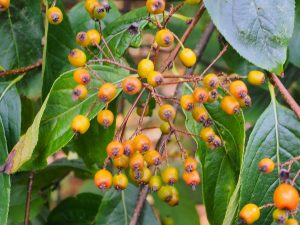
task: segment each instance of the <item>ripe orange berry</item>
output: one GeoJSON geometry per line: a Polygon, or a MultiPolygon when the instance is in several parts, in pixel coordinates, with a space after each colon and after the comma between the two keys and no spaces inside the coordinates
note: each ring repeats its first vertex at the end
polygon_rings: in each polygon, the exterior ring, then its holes
{"type": "Polygon", "coordinates": [[[104,128],[108,128],[109,127],[113,124],[114,118],[114,117],[113,113],[109,110],[103,110],[99,112],[97,116],[97,120],[99,124],[103,126],[104,128]]]}
{"type": "Polygon", "coordinates": [[[94,182],[96,186],[97,187],[102,190],[105,190],[110,188],[112,184],[112,173],[105,169],[101,169],[95,174],[94,178],[94,182]]]}
{"type": "Polygon", "coordinates": [[[88,93],[88,92],[87,88],[83,85],[80,85],[76,86],[73,90],[73,96],[75,100],[80,99],[78,100],[83,100],[87,97],[88,93]]]}
{"type": "Polygon", "coordinates": [[[248,89],[246,85],[243,81],[239,80],[235,80],[237,81],[234,81],[230,84],[229,89],[230,92],[232,96],[238,99],[244,98],[248,93],[248,89]]]}
{"type": "Polygon", "coordinates": [[[147,151],[144,156],[145,161],[146,161],[148,166],[154,166],[152,165],[156,166],[160,165],[162,160],[161,157],[160,153],[156,150],[152,149],[152,150],[147,151]]]}
{"type": "Polygon", "coordinates": [[[140,80],[138,78],[131,76],[126,78],[125,78],[122,83],[122,87],[125,93],[131,95],[137,94],[141,89],[142,88],[142,84],[140,80]]]}
{"type": "Polygon", "coordinates": [[[101,101],[105,102],[109,102],[110,101],[116,96],[117,92],[116,86],[114,84],[108,83],[106,83],[102,85],[99,89],[98,93],[98,97],[101,101]]]}
{"type": "Polygon", "coordinates": [[[79,134],[83,134],[86,133],[90,126],[90,122],[88,118],[86,116],[82,115],[78,115],[76,116],[75,116],[72,122],[71,127],[74,132],[79,134]]]}
{"type": "Polygon", "coordinates": [[[104,6],[100,4],[100,5],[95,6],[94,8],[93,15],[93,19],[97,20],[101,20],[106,16],[107,12],[104,6]]]}
{"type": "Polygon", "coordinates": [[[162,186],[158,191],[158,197],[163,201],[167,202],[171,200],[173,195],[173,191],[172,186],[166,185],[164,186],[162,186]]]}
{"type": "Polygon", "coordinates": [[[208,91],[204,88],[199,88],[201,87],[194,89],[193,94],[194,100],[199,103],[202,104],[206,103],[208,100],[208,91]]]}
{"type": "Polygon", "coordinates": [[[159,115],[160,119],[164,120],[165,121],[174,120],[174,119],[176,115],[176,111],[175,109],[172,105],[168,104],[164,104],[166,105],[162,105],[159,109],[159,115]]]}
{"type": "Polygon", "coordinates": [[[119,142],[117,141],[113,141],[109,143],[106,149],[106,151],[109,157],[114,159],[119,157],[123,155],[124,151],[123,145],[119,142]]]}
{"type": "Polygon", "coordinates": [[[204,107],[195,107],[192,112],[192,115],[194,119],[198,122],[205,123],[209,118],[209,116],[207,112],[204,107]]]}
{"type": "Polygon", "coordinates": [[[180,104],[183,109],[189,111],[193,110],[195,104],[193,96],[189,95],[183,95],[180,100],[180,104]]]}
{"type": "Polygon", "coordinates": [[[152,192],[156,192],[161,188],[162,184],[161,178],[158,176],[152,176],[149,182],[149,187],[152,192]]]}
{"type": "Polygon", "coordinates": [[[257,221],[260,217],[260,210],[258,206],[250,203],[250,204],[245,205],[240,212],[240,214],[239,215],[242,221],[247,224],[252,224],[257,221]]]}
{"type": "Polygon", "coordinates": [[[161,174],[162,180],[167,184],[171,185],[175,184],[178,180],[178,172],[176,168],[174,167],[167,167],[165,168],[164,168],[161,174]]]}
{"type": "Polygon", "coordinates": [[[47,17],[50,24],[56,25],[60,24],[63,20],[63,14],[61,10],[57,7],[53,6],[54,7],[50,7],[47,12],[47,17]]]}
{"type": "Polygon", "coordinates": [[[114,159],[113,162],[113,166],[118,169],[120,170],[125,169],[127,168],[129,164],[129,160],[128,156],[124,155],[122,155],[119,157],[114,159]]]}
{"type": "Polygon", "coordinates": [[[286,223],[286,225],[299,225],[298,221],[296,219],[292,218],[290,219],[288,219],[286,223]]]}
{"type": "Polygon", "coordinates": [[[210,127],[205,127],[207,128],[203,128],[200,132],[200,136],[202,140],[209,143],[213,141],[215,137],[215,133],[213,129],[210,127]]]}
{"type": "Polygon", "coordinates": [[[100,5],[100,3],[96,0],[86,0],[85,3],[85,8],[88,12],[91,16],[92,15],[94,11],[94,9],[95,7],[100,5]]]}
{"type": "Polygon", "coordinates": [[[209,91],[208,96],[209,94],[208,101],[207,102],[211,103],[217,100],[219,96],[219,95],[218,91],[214,89],[214,90],[209,91]]]}
{"type": "Polygon", "coordinates": [[[167,29],[163,29],[161,30],[156,33],[155,40],[158,46],[163,47],[169,47],[173,44],[174,40],[174,37],[172,32],[167,29]]]}
{"type": "Polygon", "coordinates": [[[259,170],[263,173],[267,173],[266,174],[270,173],[274,170],[275,166],[275,164],[272,159],[268,158],[265,158],[261,160],[258,165],[259,170]]]}
{"type": "Polygon", "coordinates": [[[184,164],[184,170],[189,173],[195,170],[196,170],[197,166],[197,162],[195,158],[191,157],[189,157],[185,159],[184,164]]]}
{"type": "Polygon", "coordinates": [[[96,29],[92,29],[88,31],[87,30],[87,34],[89,41],[89,42],[92,46],[96,46],[96,45],[100,44],[101,39],[101,35],[96,29]]]}
{"type": "Polygon", "coordinates": [[[165,0],[147,0],[146,5],[147,11],[151,14],[159,14],[163,12],[164,12],[165,8],[165,0]]]}
{"type": "Polygon", "coordinates": [[[273,199],[274,199],[275,206],[280,209],[284,209],[292,211],[296,209],[298,209],[297,208],[299,201],[299,194],[295,187],[291,186],[293,185],[282,183],[284,184],[280,184],[276,189],[274,193],[273,199]]]}
{"type": "Polygon", "coordinates": [[[148,151],[150,149],[151,145],[151,141],[147,136],[143,134],[140,134],[136,136],[133,140],[133,149],[134,147],[135,151],[138,151],[142,153],[148,151]]]}
{"type": "Polygon", "coordinates": [[[263,72],[254,70],[255,71],[250,71],[248,74],[248,80],[250,84],[258,86],[262,85],[265,81],[265,74],[263,72]]]}
{"type": "Polygon", "coordinates": [[[238,103],[239,103],[240,107],[245,108],[250,107],[252,103],[251,97],[248,95],[245,96],[245,97],[241,99],[237,99],[238,103]]]}
{"type": "Polygon", "coordinates": [[[179,204],[179,193],[177,189],[173,186],[171,186],[172,191],[172,195],[171,199],[167,202],[169,206],[173,207],[179,204]]]}
{"type": "Polygon", "coordinates": [[[8,8],[10,4],[10,0],[0,0],[0,12],[4,11],[8,8]]]}
{"type": "Polygon", "coordinates": [[[78,49],[74,49],[72,50],[71,50],[68,56],[68,59],[71,65],[73,65],[75,67],[81,67],[85,65],[86,63],[86,55],[82,50],[78,49]]]}
{"type": "Polygon", "coordinates": [[[77,44],[83,47],[85,47],[89,45],[90,44],[90,40],[88,34],[85,32],[79,32],[78,34],[77,32],[76,39],[77,44]]]}
{"type": "Polygon", "coordinates": [[[113,181],[113,185],[116,190],[120,191],[126,189],[126,188],[128,184],[128,179],[126,175],[122,174],[116,174],[115,176],[114,174],[113,181]]]}
{"type": "Polygon", "coordinates": [[[183,65],[187,67],[191,67],[196,64],[197,59],[196,54],[189,48],[185,48],[181,50],[179,54],[179,58],[183,65]]]}
{"type": "Polygon", "coordinates": [[[135,149],[133,147],[133,142],[132,140],[128,140],[124,142],[123,145],[124,151],[124,155],[128,156],[129,158],[135,151],[135,149]]]}
{"type": "Polygon", "coordinates": [[[211,74],[207,74],[203,79],[203,81],[204,87],[208,89],[209,90],[217,89],[219,87],[220,83],[219,79],[217,75],[213,73],[209,73],[211,74]]]}
{"type": "Polygon", "coordinates": [[[279,224],[284,224],[288,218],[288,214],[286,210],[278,209],[276,209],[274,210],[272,215],[273,219],[274,220],[279,224]]]}
{"type": "Polygon", "coordinates": [[[199,173],[195,170],[191,172],[184,172],[183,175],[183,179],[187,185],[191,186],[193,189],[194,191],[196,187],[200,182],[200,178],[199,173]]]}
{"type": "Polygon", "coordinates": [[[229,115],[233,115],[239,112],[240,108],[239,102],[233,97],[231,96],[226,96],[222,98],[221,103],[220,105],[223,111],[229,115]]]}
{"type": "Polygon", "coordinates": [[[148,184],[152,176],[152,173],[150,169],[146,167],[143,167],[141,171],[141,176],[139,180],[138,178],[138,183],[142,185],[144,185],[148,184]]]}
{"type": "Polygon", "coordinates": [[[142,78],[147,78],[148,74],[153,71],[154,71],[154,64],[151,60],[147,59],[145,59],[141,60],[138,64],[138,75],[142,78]]]}
{"type": "Polygon", "coordinates": [[[149,73],[147,77],[147,83],[154,87],[156,87],[160,85],[161,83],[162,85],[163,80],[163,76],[160,72],[156,71],[153,71],[149,73]]]}
{"type": "Polygon", "coordinates": [[[85,69],[79,68],[75,70],[73,74],[73,78],[75,82],[79,84],[86,85],[90,83],[91,79],[89,72],[85,69]]]}
{"type": "Polygon", "coordinates": [[[169,134],[170,132],[170,128],[171,130],[170,125],[168,122],[164,122],[160,125],[160,129],[163,135],[164,134],[169,134]]]}
{"type": "Polygon", "coordinates": [[[130,157],[129,161],[129,165],[130,167],[133,171],[140,170],[144,167],[144,159],[142,154],[138,152],[136,152],[130,157]]]}

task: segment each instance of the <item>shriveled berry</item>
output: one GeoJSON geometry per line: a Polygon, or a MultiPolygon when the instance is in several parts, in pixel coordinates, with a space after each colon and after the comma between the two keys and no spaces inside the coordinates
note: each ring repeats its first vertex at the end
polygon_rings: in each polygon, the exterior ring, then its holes
{"type": "Polygon", "coordinates": [[[187,157],[184,162],[184,170],[188,173],[192,172],[192,171],[196,170],[197,166],[197,162],[195,158],[191,157],[187,157]]]}
{"type": "Polygon", "coordinates": [[[262,85],[265,81],[265,74],[263,72],[254,70],[248,73],[248,80],[250,84],[258,86],[262,85]]]}
{"type": "Polygon", "coordinates": [[[128,77],[123,80],[122,85],[123,91],[127,94],[132,95],[136,94],[140,91],[142,87],[142,83],[141,82],[138,78],[131,76],[129,77],[128,77]]]}
{"type": "Polygon", "coordinates": [[[200,182],[200,178],[199,173],[195,170],[191,172],[186,172],[186,170],[183,174],[183,179],[187,185],[191,186],[194,191],[196,187],[200,182]]]}
{"type": "Polygon", "coordinates": [[[181,50],[179,54],[179,58],[183,65],[187,67],[190,67],[194,66],[197,60],[196,54],[189,48],[185,48],[181,50]]]}
{"type": "Polygon", "coordinates": [[[126,188],[128,184],[128,179],[126,175],[124,174],[116,174],[115,176],[114,174],[113,181],[113,185],[116,190],[120,191],[126,189],[126,188]]]}
{"type": "Polygon", "coordinates": [[[69,52],[68,59],[71,65],[73,65],[75,67],[83,67],[86,63],[86,55],[82,50],[78,49],[74,49],[69,52]]]}
{"type": "Polygon", "coordinates": [[[141,60],[138,64],[138,75],[142,78],[147,78],[149,73],[153,71],[154,71],[154,64],[151,60],[147,59],[145,59],[141,60]]]}
{"type": "Polygon", "coordinates": [[[75,82],[82,85],[86,85],[90,83],[91,79],[89,72],[85,69],[79,68],[75,70],[73,74],[73,78],[75,82]]]}
{"type": "Polygon", "coordinates": [[[97,120],[99,124],[103,126],[104,128],[108,128],[109,127],[113,124],[114,118],[114,114],[109,110],[103,110],[99,112],[97,116],[97,120]]]}
{"type": "Polygon", "coordinates": [[[90,122],[88,118],[86,116],[82,115],[78,115],[76,116],[75,116],[72,122],[71,127],[74,132],[79,134],[83,134],[86,133],[90,126],[90,122]]]}
{"type": "Polygon", "coordinates": [[[173,185],[178,181],[178,172],[176,168],[174,167],[167,167],[165,168],[164,168],[161,174],[162,178],[162,179],[166,184],[173,185]]]}
{"type": "Polygon", "coordinates": [[[203,128],[200,132],[200,136],[202,140],[208,143],[210,143],[214,140],[215,136],[215,134],[214,130],[210,127],[205,127],[207,128],[203,128]]]}
{"type": "Polygon", "coordinates": [[[299,201],[299,194],[296,188],[289,184],[284,183],[282,184],[281,184],[276,188],[274,193],[273,198],[275,205],[278,209],[284,209],[292,211],[296,209],[298,209],[297,208],[299,201]]]}
{"type": "Polygon", "coordinates": [[[283,168],[282,167],[279,173],[279,177],[282,183],[283,181],[283,183],[287,181],[288,181],[290,177],[290,173],[287,169],[283,168]]]}
{"type": "Polygon", "coordinates": [[[230,84],[229,89],[230,92],[232,96],[238,99],[244,98],[244,97],[248,95],[248,89],[246,85],[243,81],[239,80],[235,80],[237,81],[234,81],[230,84]]]}
{"type": "Polygon", "coordinates": [[[250,203],[246,205],[245,205],[240,212],[239,216],[242,221],[247,224],[252,224],[257,221],[260,217],[260,210],[258,206],[254,204],[250,203]]]}
{"type": "Polygon", "coordinates": [[[199,87],[199,88],[194,89],[193,93],[194,101],[198,103],[203,104],[207,102],[208,100],[208,91],[204,88],[199,87]]]}
{"type": "Polygon", "coordinates": [[[209,90],[217,89],[219,87],[220,83],[219,79],[217,75],[213,73],[209,73],[211,74],[207,74],[203,79],[203,81],[204,87],[208,89],[209,90]]]}
{"type": "Polygon", "coordinates": [[[160,176],[152,176],[149,182],[149,187],[152,192],[156,192],[161,188],[162,184],[162,182],[160,176]]]}
{"type": "Polygon", "coordinates": [[[90,43],[92,46],[96,46],[96,45],[100,44],[101,39],[101,35],[96,29],[92,29],[88,31],[87,32],[88,38],[90,43]]]}
{"type": "Polygon", "coordinates": [[[50,7],[47,12],[47,17],[50,24],[56,25],[60,24],[63,20],[63,14],[62,12],[58,7],[54,6],[52,7],[50,7]]]}
{"type": "Polygon", "coordinates": [[[114,159],[120,157],[122,154],[123,156],[124,150],[123,146],[120,142],[116,141],[111,141],[113,142],[110,142],[106,148],[106,151],[109,157],[114,159]]]}
{"type": "Polygon", "coordinates": [[[162,105],[159,109],[159,113],[158,111],[160,119],[164,120],[165,121],[174,120],[174,119],[176,115],[176,111],[175,109],[172,105],[168,104],[164,104],[166,105],[162,105]]]}
{"type": "Polygon", "coordinates": [[[115,85],[110,83],[106,83],[102,85],[99,89],[98,93],[98,97],[101,101],[106,102],[110,102],[114,97],[115,99],[116,93],[117,95],[117,90],[115,85]]]}
{"type": "Polygon", "coordinates": [[[80,99],[78,100],[83,100],[88,96],[88,92],[87,88],[83,85],[77,85],[73,90],[73,97],[75,100],[80,99]]]}
{"type": "Polygon", "coordinates": [[[96,186],[97,187],[102,190],[106,190],[110,188],[112,185],[112,173],[105,169],[101,169],[96,173],[94,177],[94,181],[96,186]]]}
{"type": "Polygon", "coordinates": [[[159,14],[163,12],[164,12],[165,8],[165,0],[147,0],[146,5],[147,11],[151,14],[159,14]]]}
{"type": "Polygon", "coordinates": [[[169,206],[173,207],[178,205],[179,203],[179,193],[177,189],[173,186],[171,186],[172,190],[172,196],[170,200],[170,201],[167,202],[169,206]]]}
{"type": "Polygon", "coordinates": [[[158,46],[163,47],[169,47],[173,44],[174,40],[174,37],[172,32],[167,29],[163,29],[161,30],[156,33],[155,40],[158,46]]]}
{"type": "Polygon", "coordinates": [[[85,47],[89,45],[90,44],[90,40],[88,34],[85,32],[79,32],[78,34],[77,32],[76,39],[77,44],[83,47],[85,47]]]}
{"type": "Polygon", "coordinates": [[[258,167],[261,172],[266,174],[270,173],[274,170],[275,166],[275,164],[272,159],[268,158],[265,158],[263,159],[259,162],[258,167]]]}
{"type": "Polygon", "coordinates": [[[183,109],[189,111],[193,110],[193,109],[195,105],[194,99],[192,95],[183,95],[180,100],[180,104],[183,109]]]}
{"type": "Polygon", "coordinates": [[[130,167],[133,171],[140,170],[144,167],[144,159],[142,154],[138,152],[136,152],[130,157],[129,161],[129,165],[130,167]]]}
{"type": "Polygon", "coordinates": [[[161,83],[162,85],[163,80],[163,76],[160,72],[156,71],[153,71],[149,73],[147,77],[147,83],[154,87],[156,87],[160,85],[161,83]]]}
{"type": "Polygon", "coordinates": [[[240,111],[240,107],[239,103],[234,97],[230,96],[226,96],[222,98],[221,103],[220,105],[223,111],[229,115],[233,115],[239,112],[240,111]]]}
{"type": "Polygon", "coordinates": [[[162,160],[161,158],[161,154],[156,150],[152,149],[152,150],[147,151],[144,156],[145,161],[146,161],[148,166],[156,166],[160,165],[162,160]]]}
{"type": "Polygon", "coordinates": [[[113,162],[113,166],[118,169],[120,170],[125,169],[128,167],[129,163],[129,157],[125,155],[121,155],[120,157],[114,159],[113,162]]]}

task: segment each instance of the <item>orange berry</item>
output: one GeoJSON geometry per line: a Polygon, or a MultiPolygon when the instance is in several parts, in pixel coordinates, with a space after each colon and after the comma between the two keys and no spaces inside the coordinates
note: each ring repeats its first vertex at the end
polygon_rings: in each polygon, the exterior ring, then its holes
{"type": "Polygon", "coordinates": [[[237,81],[234,81],[230,84],[229,89],[230,92],[232,96],[238,99],[244,98],[248,93],[248,89],[246,85],[243,81],[239,80],[235,80],[237,81]]]}
{"type": "Polygon", "coordinates": [[[133,142],[132,140],[128,140],[124,142],[123,145],[124,151],[124,155],[128,156],[129,158],[135,151],[135,149],[133,147],[133,142]]]}
{"type": "Polygon", "coordinates": [[[101,101],[105,102],[109,102],[110,101],[114,98],[115,98],[116,94],[117,94],[117,90],[115,85],[110,83],[106,83],[102,85],[99,89],[98,93],[98,97],[101,101]]]}
{"type": "Polygon", "coordinates": [[[189,95],[183,95],[180,100],[180,104],[183,109],[189,111],[193,110],[195,104],[193,96],[189,95]]]}
{"type": "Polygon", "coordinates": [[[267,173],[266,174],[270,173],[274,170],[275,166],[275,164],[272,159],[268,158],[265,158],[261,160],[258,165],[259,170],[263,173],[267,173]]]}
{"type": "Polygon", "coordinates": [[[162,105],[159,109],[159,117],[163,120],[165,121],[174,120],[174,119],[176,115],[176,111],[175,109],[172,105],[168,104],[164,104],[166,105],[162,105]]]}
{"type": "Polygon", "coordinates": [[[200,136],[202,140],[209,143],[213,141],[215,137],[215,133],[213,129],[210,127],[205,127],[207,128],[203,128],[200,132],[200,136]]]}
{"type": "Polygon", "coordinates": [[[119,157],[123,155],[124,151],[123,145],[119,142],[117,141],[113,141],[109,143],[106,149],[106,151],[109,157],[114,159],[119,157]]]}
{"type": "Polygon", "coordinates": [[[128,179],[126,175],[122,174],[116,174],[115,176],[114,174],[113,180],[113,184],[115,189],[119,191],[126,189],[126,188],[128,184],[128,179]]]}
{"type": "Polygon", "coordinates": [[[95,174],[94,178],[94,182],[96,186],[97,187],[102,190],[104,190],[109,189],[112,185],[112,173],[105,169],[101,169],[95,174]]]}
{"type": "Polygon", "coordinates": [[[103,110],[99,112],[97,116],[97,120],[99,124],[103,126],[104,128],[108,128],[109,127],[113,124],[114,118],[114,114],[109,110],[103,110]]]}
{"type": "Polygon", "coordinates": [[[239,112],[240,111],[240,107],[239,103],[234,97],[230,96],[226,96],[222,98],[220,105],[223,111],[229,115],[233,115],[239,112]]]}
{"type": "Polygon", "coordinates": [[[192,115],[195,121],[196,120],[198,122],[205,123],[209,118],[209,116],[207,112],[204,107],[195,107],[192,112],[192,115]]]}
{"type": "Polygon", "coordinates": [[[147,77],[147,83],[154,87],[156,87],[160,85],[161,83],[162,85],[163,80],[163,76],[160,72],[156,71],[153,71],[149,73],[147,77]]]}
{"type": "Polygon", "coordinates": [[[142,154],[138,152],[136,152],[130,157],[129,161],[129,165],[130,167],[133,171],[140,170],[144,167],[144,159],[142,154]]]}
{"type": "Polygon", "coordinates": [[[183,179],[187,185],[192,186],[193,189],[197,188],[196,187],[200,182],[200,178],[199,173],[195,170],[191,172],[186,172],[186,170],[183,174],[183,179]]]}
{"type": "Polygon", "coordinates": [[[85,3],[85,8],[91,16],[92,14],[93,16],[94,9],[95,7],[100,5],[100,3],[96,0],[86,0],[85,3]]]}
{"type": "Polygon", "coordinates": [[[274,193],[273,199],[274,199],[275,206],[280,209],[284,209],[292,211],[296,209],[298,209],[297,208],[299,201],[299,194],[295,187],[291,186],[293,185],[282,183],[284,184],[280,184],[276,189],[274,193]]]}
{"type": "Polygon", "coordinates": [[[159,14],[164,12],[165,8],[165,0],[147,0],[146,5],[147,11],[151,14],[159,14]]]}
{"type": "Polygon", "coordinates": [[[73,78],[75,82],[79,84],[86,85],[90,83],[91,79],[89,72],[85,69],[80,68],[76,69],[73,73],[73,78]]]}
{"type": "Polygon", "coordinates": [[[82,50],[78,49],[74,49],[72,50],[71,50],[68,56],[68,59],[71,65],[73,65],[75,67],[81,67],[85,65],[86,63],[86,55],[82,50]]]}
{"type": "Polygon", "coordinates": [[[248,80],[250,84],[258,86],[262,85],[265,81],[265,74],[263,72],[254,70],[248,73],[248,80]]]}
{"type": "Polygon", "coordinates": [[[194,88],[193,95],[195,102],[202,104],[206,103],[208,100],[208,93],[206,89],[204,88],[196,88],[195,90],[194,88]]]}
{"type": "Polygon", "coordinates": [[[204,87],[208,89],[209,90],[217,89],[219,87],[220,83],[219,79],[217,75],[213,73],[209,73],[211,74],[207,74],[203,79],[203,81],[204,87]]]}
{"type": "Polygon", "coordinates": [[[162,178],[163,181],[167,184],[171,185],[175,184],[178,180],[178,172],[176,168],[174,167],[168,167],[164,168],[161,174],[162,178]]]}
{"type": "Polygon", "coordinates": [[[9,6],[10,4],[10,0],[0,0],[0,12],[2,12],[6,10],[9,6]]]}
{"type": "Polygon", "coordinates": [[[99,44],[101,40],[101,35],[96,29],[92,29],[88,31],[87,30],[87,34],[90,44],[93,46],[95,46],[99,44]]]}
{"type": "Polygon", "coordinates": [[[250,204],[245,205],[240,212],[240,214],[239,215],[242,221],[247,224],[252,224],[257,221],[260,217],[260,210],[258,206],[250,203],[250,204]]]}
{"type": "Polygon", "coordinates": [[[154,64],[151,60],[147,59],[145,59],[141,60],[138,64],[138,75],[142,78],[147,78],[149,73],[153,71],[154,71],[154,64]]]}
{"type": "Polygon", "coordinates": [[[160,165],[162,160],[161,157],[160,153],[156,150],[152,149],[152,150],[147,151],[144,156],[145,161],[146,161],[148,166],[154,166],[152,165],[156,166],[160,165]]]}
{"type": "Polygon", "coordinates": [[[83,85],[80,85],[76,86],[73,90],[73,96],[75,100],[80,99],[78,100],[83,100],[88,96],[88,92],[87,88],[83,85]]]}
{"type": "Polygon", "coordinates": [[[174,37],[172,32],[167,29],[163,29],[161,30],[156,33],[155,40],[158,46],[163,47],[169,47],[173,44],[174,40],[174,37]]]}
{"type": "Polygon", "coordinates": [[[90,44],[90,40],[88,34],[85,32],[79,32],[78,34],[77,32],[76,39],[77,44],[83,47],[85,47],[89,45],[90,44]]]}
{"type": "Polygon", "coordinates": [[[141,89],[142,88],[142,84],[140,80],[138,78],[131,76],[126,78],[125,78],[122,83],[122,87],[125,93],[131,95],[137,94],[141,89]]]}
{"type": "Polygon", "coordinates": [[[187,67],[190,67],[194,66],[197,60],[196,54],[192,50],[188,48],[185,48],[181,50],[179,54],[179,58],[183,65],[187,67]]]}
{"type": "Polygon", "coordinates": [[[90,126],[90,122],[88,118],[86,116],[82,115],[78,115],[76,116],[75,116],[72,122],[71,127],[74,132],[79,134],[83,134],[86,133],[90,126]]]}
{"type": "Polygon", "coordinates": [[[53,6],[54,7],[50,7],[47,12],[47,17],[50,24],[56,25],[60,24],[63,20],[63,14],[61,10],[57,7],[53,6]]]}
{"type": "Polygon", "coordinates": [[[148,151],[150,149],[151,145],[151,141],[147,136],[143,134],[140,134],[136,136],[135,137],[133,140],[133,149],[134,147],[135,151],[138,151],[142,153],[148,151]]]}
{"type": "Polygon", "coordinates": [[[185,159],[184,164],[184,170],[189,173],[195,170],[196,170],[197,166],[197,162],[195,158],[191,157],[189,157],[185,159]]]}

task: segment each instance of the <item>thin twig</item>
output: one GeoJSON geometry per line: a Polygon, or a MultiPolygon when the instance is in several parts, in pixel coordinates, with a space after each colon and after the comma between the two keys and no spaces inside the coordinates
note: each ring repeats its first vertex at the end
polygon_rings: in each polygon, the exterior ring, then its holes
{"type": "Polygon", "coordinates": [[[94,60],[89,60],[88,63],[93,63],[98,62],[103,63],[107,63],[115,65],[119,67],[127,70],[133,72],[137,73],[137,70],[128,66],[122,64],[118,62],[107,59],[96,59],[94,60]]]}
{"type": "Polygon", "coordinates": [[[28,183],[27,195],[26,202],[25,217],[24,221],[24,225],[28,225],[29,223],[30,210],[31,202],[32,186],[33,184],[34,172],[30,172],[28,183]]]}
{"type": "Polygon", "coordinates": [[[25,73],[29,71],[37,68],[41,66],[42,66],[42,61],[43,63],[42,59],[39,59],[36,63],[29,66],[16,69],[4,71],[0,71],[0,77],[4,77],[9,75],[13,75],[25,73]]]}
{"type": "Polygon", "coordinates": [[[104,37],[102,36],[104,35],[101,35],[101,39],[106,47],[109,53],[113,60],[114,61],[116,62],[116,60],[109,47],[104,37]]]}

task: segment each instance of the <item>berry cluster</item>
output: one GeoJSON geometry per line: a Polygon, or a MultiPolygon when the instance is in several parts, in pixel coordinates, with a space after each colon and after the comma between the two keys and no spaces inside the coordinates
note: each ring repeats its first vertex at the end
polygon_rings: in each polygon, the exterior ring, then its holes
{"type": "MultiPolygon", "coordinates": [[[[297,190],[294,186],[297,179],[300,174],[297,173],[291,181],[290,176],[290,171],[293,164],[294,163],[300,160],[300,157],[296,157],[289,161],[278,166],[281,168],[280,171],[279,176],[281,183],[275,190],[273,195],[273,199],[274,203],[267,204],[260,207],[252,203],[246,204],[240,212],[240,217],[241,221],[247,224],[252,224],[257,221],[260,217],[260,210],[264,208],[271,207],[275,207],[275,210],[273,212],[273,218],[276,223],[283,225],[299,225],[298,221],[294,218],[297,214],[299,202],[299,194],[297,190]],[[285,168],[287,165],[287,169],[285,168]]],[[[276,165],[271,158],[264,158],[258,163],[258,168],[262,173],[267,174],[272,173],[276,165]]]]}

